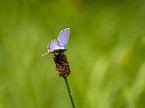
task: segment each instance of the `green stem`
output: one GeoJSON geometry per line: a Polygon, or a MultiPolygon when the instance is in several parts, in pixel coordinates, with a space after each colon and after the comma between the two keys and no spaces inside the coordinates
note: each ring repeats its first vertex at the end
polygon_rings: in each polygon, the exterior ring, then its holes
{"type": "Polygon", "coordinates": [[[64,77],[64,78],[67,88],[71,102],[73,108],[75,108],[75,107],[72,97],[71,93],[68,82],[66,77],[64,77]]]}

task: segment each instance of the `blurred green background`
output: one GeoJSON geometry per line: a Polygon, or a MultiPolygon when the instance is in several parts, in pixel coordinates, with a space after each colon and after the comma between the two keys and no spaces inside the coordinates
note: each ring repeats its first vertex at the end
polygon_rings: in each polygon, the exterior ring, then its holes
{"type": "Polygon", "coordinates": [[[53,59],[53,55],[41,56],[42,54],[47,52],[47,45],[52,39],[56,39],[60,31],[68,27],[70,28],[70,36],[67,48],[67,55],[71,70],[71,73],[68,77],[68,79],[76,107],[79,108],[145,108],[145,0],[1,0],[0,3],[0,108],[71,108],[71,105],[65,85],[64,80],[58,76],[53,59]]]}

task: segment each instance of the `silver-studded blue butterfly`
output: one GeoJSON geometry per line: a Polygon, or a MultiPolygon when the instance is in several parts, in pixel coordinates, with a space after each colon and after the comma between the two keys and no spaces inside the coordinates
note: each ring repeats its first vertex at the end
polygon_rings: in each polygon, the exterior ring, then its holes
{"type": "Polygon", "coordinates": [[[50,42],[47,48],[48,48],[48,53],[42,55],[42,56],[46,55],[50,53],[65,53],[63,52],[67,51],[66,47],[68,40],[70,32],[70,30],[71,29],[67,28],[63,30],[62,30],[59,35],[58,38],[58,40],[54,40],[50,41],[50,42]]]}

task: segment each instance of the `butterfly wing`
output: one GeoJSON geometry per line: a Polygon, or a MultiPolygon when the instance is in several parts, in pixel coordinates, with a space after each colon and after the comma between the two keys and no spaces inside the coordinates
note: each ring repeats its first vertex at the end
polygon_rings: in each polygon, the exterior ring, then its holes
{"type": "Polygon", "coordinates": [[[53,40],[49,43],[48,48],[48,52],[50,53],[54,51],[54,50],[58,50],[63,48],[60,46],[58,41],[57,40],[53,40]]]}
{"type": "Polygon", "coordinates": [[[66,48],[66,46],[68,41],[70,30],[69,28],[65,28],[67,29],[62,30],[59,35],[58,38],[61,48],[62,47],[66,48]]]}

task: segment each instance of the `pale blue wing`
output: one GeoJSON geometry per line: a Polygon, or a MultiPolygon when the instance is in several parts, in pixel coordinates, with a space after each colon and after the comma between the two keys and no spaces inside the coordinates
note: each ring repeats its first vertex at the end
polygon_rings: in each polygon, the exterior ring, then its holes
{"type": "Polygon", "coordinates": [[[65,28],[67,29],[62,30],[59,35],[58,38],[61,48],[62,47],[66,48],[66,46],[68,41],[70,30],[69,28],[65,28]]]}
{"type": "Polygon", "coordinates": [[[53,40],[49,43],[48,48],[48,52],[53,52],[53,50],[62,49],[61,46],[60,46],[58,41],[57,40],[53,40]]]}

